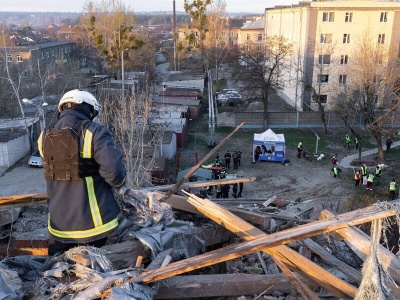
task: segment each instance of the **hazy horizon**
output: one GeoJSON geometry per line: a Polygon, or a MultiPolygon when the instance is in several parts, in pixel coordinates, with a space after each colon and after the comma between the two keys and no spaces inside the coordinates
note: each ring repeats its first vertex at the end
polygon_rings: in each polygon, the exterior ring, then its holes
{"type": "MultiPolygon", "coordinates": [[[[82,12],[84,5],[88,0],[77,0],[68,2],[56,0],[55,1],[41,0],[34,0],[34,6],[31,0],[20,0],[16,1],[0,0],[1,10],[4,12],[82,12]]],[[[226,10],[229,13],[238,13],[243,12],[254,13],[258,13],[262,14],[267,7],[271,7],[278,5],[297,4],[299,1],[291,0],[271,0],[267,1],[255,0],[251,0],[245,1],[245,6],[242,0],[226,0],[227,5],[226,10]]],[[[138,2],[137,0],[120,0],[123,2],[132,10],[135,12],[146,12],[169,11],[173,11],[173,0],[162,0],[142,1],[138,2]]],[[[184,11],[183,6],[184,0],[175,0],[176,11],[184,11]]]]}

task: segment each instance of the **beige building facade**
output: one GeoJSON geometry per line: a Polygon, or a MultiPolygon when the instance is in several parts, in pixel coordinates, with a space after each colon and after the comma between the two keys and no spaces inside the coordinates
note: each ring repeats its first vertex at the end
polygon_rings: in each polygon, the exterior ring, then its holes
{"type": "Polygon", "coordinates": [[[316,110],[317,106],[315,99],[312,99],[312,90],[316,91],[320,100],[328,110],[332,107],[338,88],[342,88],[351,83],[351,72],[349,67],[354,61],[352,55],[367,32],[371,36],[371,40],[385,47],[394,49],[393,54],[399,56],[400,36],[400,2],[338,0],[340,1],[323,1],[301,2],[297,5],[283,6],[277,6],[265,9],[265,36],[272,36],[276,35],[285,37],[294,47],[294,55],[288,59],[284,75],[280,79],[283,85],[281,95],[287,102],[298,110],[316,110]]]}

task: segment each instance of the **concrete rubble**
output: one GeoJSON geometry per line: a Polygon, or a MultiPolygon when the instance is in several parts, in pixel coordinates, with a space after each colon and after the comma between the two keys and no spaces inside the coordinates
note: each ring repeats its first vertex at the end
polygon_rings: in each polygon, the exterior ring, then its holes
{"type": "MultiPolygon", "coordinates": [[[[254,204],[248,199],[239,204],[226,206],[183,191],[168,197],[162,192],[131,189],[121,202],[125,218],[120,227],[110,238],[110,243],[102,248],[76,247],[58,256],[48,258],[45,245],[47,241],[45,195],[32,197],[28,206],[19,197],[3,197],[0,201],[2,211],[14,211],[19,208],[17,216],[2,227],[0,274],[0,299],[180,299],[202,298],[247,299],[350,299],[356,296],[358,286],[363,282],[362,265],[370,253],[371,238],[357,229],[355,225],[397,215],[398,202],[387,203],[336,216],[327,211],[322,213],[319,221],[309,219],[313,206],[307,202],[287,202],[282,199],[264,200],[254,204]],[[350,236],[358,236],[355,241],[350,236]]],[[[385,248],[380,246],[381,263],[392,279],[385,283],[396,298],[400,294],[396,284],[400,283],[400,259],[385,248]]]]}

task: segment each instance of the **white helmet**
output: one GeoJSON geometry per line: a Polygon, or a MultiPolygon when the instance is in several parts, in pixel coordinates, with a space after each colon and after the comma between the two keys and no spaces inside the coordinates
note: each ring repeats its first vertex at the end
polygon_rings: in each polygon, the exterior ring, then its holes
{"type": "Polygon", "coordinates": [[[82,91],[78,89],[76,89],[68,92],[64,94],[60,101],[58,105],[58,109],[60,113],[63,109],[63,105],[67,103],[71,103],[80,104],[84,102],[92,106],[97,113],[98,116],[102,111],[102,107],[101,105],[92,94],[86,91],[82,91]]]}

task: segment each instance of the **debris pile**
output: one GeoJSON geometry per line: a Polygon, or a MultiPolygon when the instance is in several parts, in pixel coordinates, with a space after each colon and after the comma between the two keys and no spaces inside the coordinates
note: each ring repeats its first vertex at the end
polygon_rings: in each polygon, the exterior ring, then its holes
{"type": "MultiPolygon", "coordinates": [[[[57,256],[37,255],[36,241],[30,240],[30,246],[21,247],[25,251],[16,255],[4,255],[0,265],[1,299],[21,299],[26,296],[32,299],[119,299],[123,298],[146,299],[168,299],[214,297],[281,299],[320,299],[354,298],[362,285],[364,295],[373,291],[399,299],[400,292],[396,285],[400,283],[400,259],[376,241],[380,239],[376,229],[372,239],[354,226],[398,215],[398,202],[383,203],[337,216],[326,210],[320,214],[320,220],[307,219],[313,205],[307,202],[288,203],[280,199],[267,199],[258,204],[244,203],[234,206],[225,206],[206,199],[202,199],[184,191],[167,197],[161,192],[140,190],[136,191],[130,190],[121,201],[125,217],[118,229],[110,238],[110,243],[102,248],[77,247],[57,256]],[[362,262],[369,267],[361,272],[362,262]],[[21,255],[27,253],[30,248],[31,255],[21,255]]],[[[28,209],[23,209],[24,202],[13,197],[12,201],[0,200],[3,205],[3,211],[20,208],[19,218],[3,226],[3,231],[8,231],[8,237],[2,240],[10,250],[20,238],[29,236],[28,230],[38,231],[36,237],[43,237],[44,231],[31,224],[32,218],[27,217],[28,209]]],[[[44,196],[24,196],[43,206],[28,206],[35,211],[33,215],[41,226],[45,224],[44,196]]]]}

